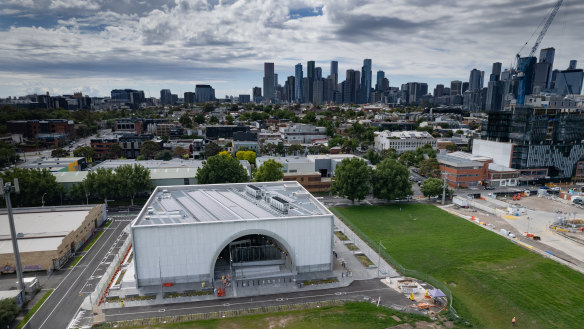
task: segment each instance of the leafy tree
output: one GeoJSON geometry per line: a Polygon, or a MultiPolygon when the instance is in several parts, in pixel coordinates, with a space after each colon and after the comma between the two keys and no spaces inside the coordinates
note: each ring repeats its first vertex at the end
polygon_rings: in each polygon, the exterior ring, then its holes
{"type": "Polygon", "coordinates": [[[308,149],[309,153],[314,154],[327,154],[331,151],[330,150],[326,145],[318,144],[320,145],[314,145],[309,147],[308,149]]]}
{"type": "Polygon", "coordinates": [[[287,149],[287,154],[292,155],[303,153],[304,153],[305,147],[300,144],[291,144],[287,149]]]}
{"type": "Polygon", "coordinates": [[[233,115],[232,117],[229,113],[225,118],[225,122],[229,125],[232,125],[234,121],[233,115]]]}
{"type": "Polygon", "coordinates": [[[272,159],[269,159],[262,164],[254,174],[254,181],[259,182],[274,181],[278,181],[282,179],[284,175],[282,170],[283,166],[282,164],[272,159]]]}
{"type": "Polygon", "coordinates": [[[442,192],[443,186],[443,182],[441,179],[435,178],[428,178],[422,183],[421,187],[421,191],[423,195],[428,197],[440,195],[442,192]]]}
{"type": "Polygon", "coordinates": [[[380,161],[381,163],[382,158],[379,154],[372,149],[369,149],[363,157],[368,160],[369,160],[372,165],[377,165],[380,161]]]}
{"type": "Polygon", "coordinates": [[[173,155],[171,151],[169,150],[163,150],[159,152],[158,152],[155,157],[155,160],[161,160],[168,161],[172,159],[173,155]]]}
{"type": "Polygon", "coordinates": [[[224,151],[219,152],[218,155],[223,156],[231,157],[231,154],[227,151],[224,150],[224,151]]]}
{"type": "Polygon", "coordinates": [[[316,123],[316,115],[314,111],[307,111],[305,114],[305,115],[302,120],[303,123],[316,123]]]}
{"type": "Polygon", "coordinates": [[[413,166],[414,166],[417,164],[416,159],[416,154],[412,151],[404,151],[399,157],[399,162],[403,164],[408,167],[413,166]]]}
{"type": "Polygon", "coordinates": [[[111,145],[109,149],[109,156],[114,159],[120,158],[123,154],[123,150],[121,146],[120,145],[116,143],[116,144],[111,145]]]}
{"type": "Polygon", "coordinates": [[[215,108],[215,106],[211,103],[205,103],[203,106],[203,111],[206,113],[213,111],[215,108]]]}
{"type": "Polygon", "coordinates": [[[149,140],[142,143],[140,150],[140,155],[142,155],[147,159],[151,159],[160,151],[160,147],[156,142],[149,140]]]}
{"type": "Polygon", "coordinates": [[[18,314],[18,308],[16,302],[14,298],[4,299],[0,301],[0,327],[4,328],[9,326],[18,314]]]}
{"type": "Polygon", "coordinates": [[[342,152],[347,153],[352,153],[356,150],[359,145],[359,140],[355,138],[347,139],[349,138],[345,139],[344,140],[341,148],[342,152]]]}
{"type": "Polygon", "coordinates": [[[271,143],[264,143],[260,149],[260,153],[263,155],[271,155],[275,152],[276,146],[275,144],[271,143]]]}
{"type": "MultiPolygon", "coordinates": [[[[13,168],[0,173],[0,176],[5,183],[9,182],[13,183],[15,178],[19,179],[20,194],[12,194],[12,203],[14,207],[25,206],[41,206],[43,200],[49,204],[55,204],[60,198],[64,189],[62,185],[58,184],[55,177],[46,169],[39,170],[38,169],[13,168]]],[[[5,200],[1,198],[0,202],[4,204],[5,200]]]]}
{"type": "Polygon", "coordinates": [[[278,155],[284,155],[285,151],[285,148],[283,143],[279,142],[276,146],[275,149],[275,153],[278,155]]]}
{"type": "Polygon", "coordinates": [[[356,157],[343,159],[341,163],[335,170],[334,176],[331,187],[331,192],[337,195],[345,197],[354,202],[355,198],[359,201],[363,200],[369,192],[370,188],[370,183],[371,173],[365,161],[356,157]]]}
{"type": "Polygon", "coordinates": [[[377,165],[373,171],[371,180],[372,184],[373,196],[380,199],[391,200],[402,199],[412,194],[411,183],[409,180],[409,169],[395,160],[390,158],[386,158],[377,165]]]}
{"type": "Polygon", "coordinates": [[[179,119],[179,123],[184,127],[187,128],[192,128],[192,121],[188,113],[184,113],[179,119]]]}
{"type": "Polygon", "coordinates": [[[257,154],[253,151],[249,150],[242,151],[244,150],[241,150],[236,153],[236,159],[239,160],[247,160],[251,165],[255,165],[256,155],[257,154]]]}
{"type": "Polygon", "coordinates": [[[51,152],[51,157],[57,157],[55,158],[65,157],[69,156],[69,151],[66,150],[62,148],[57,148],[51,152]]]}
{"type": "Polygon", "coordinates": [[[248,181],[248,174],[245,168],[240,163],[238,160],[229,156],[222,155],[210,156],[204,163],[202,167],[197,170],[196,178],[198,184],[236,183],[248,181]]]}
{"type": "Polygon", "coordinates": [[[194,117],[193,121],[197,123],[198,124],[204,124],[206,120],[204,115],[202,114],[198,114],[194,117]]]}
{"type": "Polygon", "coordinates": [[[210,117],[209,122],[212,124],[217,124],[219,123],[219,119],[215,116],[214,115],[210,117]]]}
{"type": "Polygon", "coordinates": [[[90,146],[81,146],[74,150],[73,153],[75,157],[83,157],[85,158],[87,162],[91,162],[95,152],[90,146]]]}
{"type": "Polygon", "coordinates": [[[134,199],[137,194],[142,192],[151,190],[153,186],[150,176],[150,170],[138,164],[132,165],[122,165],[116,169],[116,178],[120,183],[121,188],[120,191],[120,195],[130,197],[132,207],[134,204],[134,199]]]}
{"type": "Polygon", "coordinates": [[[397,153],[395,149],[391,148],[389,149],[384,149],[379,153],[382,159],[389,158],[396,160],[398,159],[397,153]]]}
{"type": "Polygon", "coordinates": [[[116,175],[112,169],[99,168],[94,171],[90,171],[84,180],[84,183],[87,184],[87,187],[92,194],[103,199],[106,204],[108,197],[114,197],[118,196],[121,189],[122,188],[120,180],[117,179],[116,175]]]}
{"type": "Polygon", "coordinates": [[[188,158],[189,156],[189,151],[184,148],[181,146],[176,146],[173,151],[173,154],[178,157],[181,158],[188,158]]]}
{"type": "Polygon", "coordinates": [[[214,156],[218,154],[221,150],[221,147],[215,143],[213,142],[209,142],[205,147],[205,156],[208,157],[214,156]]]}
{"type": "Polygon", "coordinates": [[[89,188],[84,179],[82,182],[72,185],[68,192],[68,196],[70,199],[77,200],[85,200],[87,205],[88,203],[89,205],[89,200],[90,192],[89,188]]]}
{"type": "Polygon", "coordinates": [[[449,152],[454,152],[458,150],[458,146],[454,143],[451,143],[446,145],[446,150],[451,151],[449,152]]]}
{"type": "Polygon", "coordinates": [[[0,167],[3,167],[9,164],[14,164],[19,160],[19,156],[17,154],[14,146],[0,141],[0,167]]]}
{"type": "Polygon", "coordinates": [[[438,178],[441,176],[441,172],[439,163],[436,158],[429,158],[422,160],[419,164],[419,173],[424,176],[438,178]]]}

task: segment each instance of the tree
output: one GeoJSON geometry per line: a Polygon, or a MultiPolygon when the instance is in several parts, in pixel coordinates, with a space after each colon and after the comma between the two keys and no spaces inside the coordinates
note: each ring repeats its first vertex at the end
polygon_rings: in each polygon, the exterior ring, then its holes
{"type": "Polygon", "coordinates": [[[233,115],[232,117],[229,113],[225,118],[225,120],[226,124],[231,125],[233,124],[234,120],[233,115]]]}
{"type": "Polygon", "coordinates": [[[68,196],[70,199],[77,200],[85,200],[87,205],[88,203],[89,205],[89,200],[90,192],[85,180],[81,182],[71,186],[68,192],[68,196]]]}
{"type": "Polygon", "coordinates": [[[130,197],[132,207],[134,204],[134,199],[137,194],[142,192],[151,190],[153,186],[150,176],[150,170],[138,164],[132,165],[122,165],[116,169],[116,178],[121,184],[120,195],[130,197]]]}
{"type": "Polygon", "coordinates": [[[254,181],[259,182],[274,181],[278,181],[282,179],[284,175],[282,170],[283,166],[282,164],[272,159],[270,159],[264,162],[263,162],[254,175],[254,181]]]}
{"type": "MultiPolygon", "coordinates": [[[[12,194],[12,204],[17,207],[22,206],[41,206],[43,202],[50,204],[55,204],[60,198],[64,189],[62,185],[58,184],[55,177],[46,169],[39,170],[39,169],[13,168],[0,173],[0,177],[5,182],[9,182],[13,183],[15,178],[19,179],[20,194],[12,194]]],[[[5,200],[1,198],[0,202],[4,204],[5,200]]]]}
{"type": "Polygon", "coordinates": [[[198,184],[236,183],[244,182],[248,181],[248,174],[245,168],[240,163],[238,160],[229,156],[222,155],[210,156],[204,163],[202,167],[197,170],[196,178],[198,184]]]}
{"type": "Polygon", "coordinates": [[[422,160],[419,164],[419,173],[424,176],[438,178],[442,175],[441,174],[440,166],[436,158],[429,158],[422,160]]]}
{"type": "Polygon", "coordinates": [[[221,147],[215,143],[213,142],[209,142],[205,147],[205,157],[209,157],[217,155],[221,150],[221,147]]]}
{"type": "Polygon", "coordinates": [[[184,127],[187,128],[192,128],[192,121],[188,113],[184,113],[179,119],[179,123],[184,127]]]}
{"type": "Polygon", "coordinates": [[[120,145],[116,143],[116,144],[111,145],[109,149],[109,156],[114,159],[120,158],[123,154],[123,150],[121,146],[120,145]]]}
{"type": "Polygon", "coordinates": [[[307,111],[305,114],[305,115],[302,120],[303,123],[315,123],[316,121],[316,116],[315,112],[311,111],[307,111]]]}
{"type": "Polygon", "coordinates": [[[18,313],[18,309],[15,298],[7,298],[0,301],[0,327],[4,328],[9,326],[16,317],[18,313]]]}
{"type": "Polygon", "coordinates": [[[184,148],[181,146],[176,146],[173,151],[173,154],[178,157],[181,158],[188,158],[189,151],[184,148]]]}
{"type": "Polygon", "coordinates": [[[458,150],[458,146],[454,143],[451,143],[446,145],[446,150],[450,152],[454,152],[458,150]]]}
{"type": "Polygon", "coordinates": [[[151,159],[159,152],[160,148],[160,146],[155,142],[151,140],[149,140],[142,143],[140,150],[140,155],[142,155],[147,159],[151,159]]]}
{"type": "Polygon", "coordinates": [[[203,111],[206,113],[213,111],[215,108],[215,106],[211,103],[205,103],[203,106],[203,111]]]}
{"type": "Polygon", "coordinates": [[[370,183],[371,173],[365,161],[356,157],[343,159],[341,163],[335,170],[331,188],[331,192],[337,195],[345,197],[354,202],[355,198],[359,201],[363,200],[369,192],[370,188],[370,183]]]}
{"type": "Polygon", "coordinates": [[[93,155],[94,157],[95,151],[89,146],[81,146],[74,150],[73,153],[75,157],[83,157],[85,158],[87,162],[91,162],[92,160],[93,155]]]}
{"type": "Polygon", "coordinates": [[[61,148],[57,148],[51,152],[51,157],[57,157],[55,158],[65,157],[69,156],[69,151],[66,150],[61,148]]]}
{"type": "Polygon", "coordinates": [[[246,151],[238,151],[236,154],[236,159],[239,160],[247,160],[251,165],[255,165],[256,155],[257,154],[253,151],[249,150],[244,150],[246,151]]]}
{"type": "Polygon", "coordinates": [[[304,146],[303,146],[300,144],[291,144],[287,149],[287,154],[292,155],[300,155],[300,153],[304,153],[304,146]]]}
{"type": "Polygon", "coordinates": [[[105,204],[107,204],[108,197],[116,197],[119,193],[122,187],[119,179],[117,179],[116,175],[112,169],[99,168],[94,171],[90,171],[84,180],[84,183],[87,184],[87,187],[92,194],[103,199],[105,204]]]}
{"type": "Polygon", "coordinates": [[[231,154],[227,151],[224,150],[224,151],[219,152],[218,155],[223,156],[231,157],[231,154]]]}
{"type": "Polygon", "coordinates": [[[17,154],[14,146],[0,141],[0,168],[1,168],[9,164],[14,164],[19,160],[19,156],[17,154]]]}
{"type": "Polygon", "coordinates": [[[219,119],[215,116],[214,115],[210,117],[209,122],[212,124],[217,124],[219,123],[219,119]]]}
{"type": "Polygon", "coordinates": [[[384,199],[388,201],[399,199],[402,199],[412,194],[411,183],[409,180],[409,169],[395,160],[390,158],[386,158],[377,165],[372,174],[371,185],[372,183],[373,196],[380,199],[384,199]]]}
{"type": "Polygon", "coordinates": [[[416,159],[416,154],[412,151],[404,151],[399,157],[399,162],[403,164],[408,167],[413,166],[414,166],[417,164],[416,159]]]}
{"type": "Polygon", "coordinates": [[[443,186],[443,182],[441,179],[435,178],[428,178],[422,183],[421,187],[421,191],[425,197],[426,195],[429,199],[430,197],[440,195],[442,192],[443,186]]]}
{"type": "Polygon", "coordinates": [[[159,152],[158,152],[155,157],[155,160],[161,160],[168,161],[172,159],[173,155],[171,151],[169,150],[163,150],[159,152]]]}
{"type": "Polygon", "coordinates": [[[271,143],[264,143],[260,149],[260,153],[263,155],[271,155],[275,152],[276,146],[275,144],[271,143]]]}
{"type": "Polygon", "coordinates": [[[202,114],[198,114],[194,117],[193,121],[197,123],[198,124],[204,124],[206,120],[204,115],[202,114]]]}
{"type": "Polygon", "coordinates": [[[369,160],[372,165],[377,165],[382,159],[380,155],[378,153],[371,149],[369,149],[363,157],[368,160],[369,160]]]}

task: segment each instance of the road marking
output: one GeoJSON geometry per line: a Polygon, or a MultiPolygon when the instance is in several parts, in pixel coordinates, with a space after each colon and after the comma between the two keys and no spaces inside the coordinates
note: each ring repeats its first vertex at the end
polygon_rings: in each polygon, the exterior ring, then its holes
{"type": "MultiPolygon", "coordinates": [[[[81,278],[82,274],[86,271],[88,267],[85,267],[81,272],[78,277],[70,286],[63,296],[55,306],[53,309],[41,324],[38,329],[41,329],[51,316],[57,308],[65,298],[70,291],[78,280],[81,278]]],[[[106,245],[113,235],[112,233],[107,239],[89,262],[91,263],[99,253],[106,245]]],[[[71,271],[55,289],[56,292],[57,290],[61,285],[73,271],[71,271]]],[[[27,327],[25,326],[33,319],[35,315],[39,314],[38,309],[37,311],[29,320],[23,327],[27,327]]],[[[120,225],[116,226],[117,227],[120,225]]]]}
{"type": "MultiPolygon", "coordinates": [[[[170,312],[175,311],[181,311],[199,309],[211,308],[221,306],[223,305],[216,305],[198,306],[178,308],[169,308],[164,311],[170,312]]],[[[142,314],[157,313],[161,311],[141,311],[139,312],[131,312],[115,314],[106,314],[106,318],[109,317],[116,317],[130,315],[137,315],[142,314]]],[[[309,296],[305,296],[291,297],[285,299],[288,300],[302,299],[335,296],[337,293],[328,293],[330,294],[325,294],[309,296]]],[[[266,303],[278,301],[278,299],[267,299],[269,300],[257,301],[252,301],[236,303],[231,303],[228,305],[232,306],[252,304],[262,303],[266,303]]],[[[378,288],[364,290],[345,292],[343,293],[347,294],[357,294],[367,292],[377,292],[381,290],[385,289],[389,290],[391,288],[383,287],[378,288]]],[[[364,297],[367,299],[370,297],[364,297]]]]}

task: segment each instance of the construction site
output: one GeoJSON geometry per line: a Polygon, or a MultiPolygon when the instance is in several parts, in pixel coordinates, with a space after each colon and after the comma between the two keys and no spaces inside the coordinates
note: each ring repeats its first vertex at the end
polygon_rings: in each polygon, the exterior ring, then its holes
{"type": "Polygon", "coordinates": [[[471,197],[454,196],[452,207],[448,207],[444,209],[458,214],[483,227],[505,236],[514,242],[530,250],[537,251],[547,257],[569,266],[584,273],[584,212],[579,204],[575,203],[559,189],[534,189],[501,193],[483,193],[479,198],[471,197]]]}

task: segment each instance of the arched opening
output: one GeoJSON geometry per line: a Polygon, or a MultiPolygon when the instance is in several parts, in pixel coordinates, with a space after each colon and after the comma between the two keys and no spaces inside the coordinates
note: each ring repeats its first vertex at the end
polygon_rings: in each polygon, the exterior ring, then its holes
{"type": "Polygon", "coordinates": [[[213,281],[219,282],[228,275],[232,281],[243,280],[249,281],[250,280],[274,278],[288,278],[295,275],[293,256],[283,243],[268,235],[256,233],[258,234],[249,234],[238,237],[232,240],[221,250],[216,258],[213,270],[213,281]]]}

